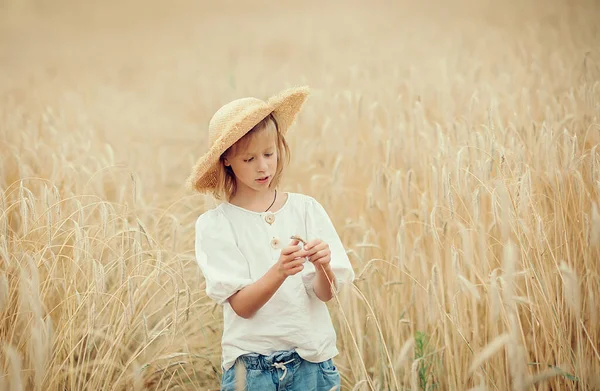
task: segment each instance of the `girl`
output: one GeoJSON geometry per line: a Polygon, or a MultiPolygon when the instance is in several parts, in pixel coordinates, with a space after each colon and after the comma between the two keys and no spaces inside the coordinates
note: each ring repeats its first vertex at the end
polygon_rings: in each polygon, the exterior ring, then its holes
{"type": "Polygon", "coordinates": [[[290,160],[285,135],[308,95],[308,87],[285,90],[265,102],[255,98],[238,99],[220,108],[209,122],[209,151],[199,159],[187,181],[188,187],[202,193],[209,192],[224,203],[200,215],[197,219],[195,249],[197,261],[205,278],[207,296],[223,306],[224,326],[222,338],[222,390],[235,390],[237,384],[244,384],[247,390],[331,390],[340,388],[340,376],[331,359],[337,355],[336,335],[326,304],[343,285],[352,283],[355,275],[340,239],[326,211],[314,198],[296,193],[278,192],[277,188],[285,165],[290,160]]]}

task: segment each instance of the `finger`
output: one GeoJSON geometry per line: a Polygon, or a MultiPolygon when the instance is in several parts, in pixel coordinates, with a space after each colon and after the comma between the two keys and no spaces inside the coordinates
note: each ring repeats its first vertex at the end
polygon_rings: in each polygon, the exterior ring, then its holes
{"type": "Polygon", "coordinates": [[[327,250],[328,246],[324,243],[320,243],[313,248],[309,250],[309,255],[307,256],[311,256],[316,254],[321,251],[326,250],[327,250]]]}
{"type": "Polygon", "coordinates": [[[308,250],[313,248],[315,246],[322,242],[321,241],[320,239],[314,239],[310,241],[303,247],[308,250]]]}
{"type": "Polygon", "coordinates": [[[285,248],[282,250],[282,254],[285,255],[290,255],[300,250],[300,246],[298,246],[297,244],[285,248]]]}
{"type": "Polygon", "coordinates": [[[328,272],[326,271],[331,271],[331,266],[329,262],[323,263],[318,262],[314,264],[315,270],[319,271],[323,271],[328,272]]]}
{"type": "Polygon", "coordinates": [[[299,240],[295,239],[292,239],[289,245],[290,246],[297,246],[299,244],[299,240]]]}
{"type": "Polygon", "coordinates": [[[286,265],[286,268],[292,269],[299,266],[300,265],[304,265],[304,262],[306,262],[302,259],[298,259],[290,262],[286,265]]]}
{"type": "Polygon", "coordinates": [[[323,257],[313,263],[314,266],[315,264],[315,267],[323,266],[324,267],[330,265],[331,259],[327,257],[323,257]]]}
{"type": "Polygon", "coordinates": [[[299,240],[298,241],[303,243],[303,245],[306,245],[307,244],[305,240],[299,235],[294,235],[290,237],[293,239],[299,240]]]}
{"type": "Polygon", "coordinates": [[[324,257],[328,254],[328,251],[324,249],[325,250],[322,250],[318,251],[311,256],[309,256],[309,260],[312,262],[314,262],[324,257]]]}
{"type": "Polygon", "coordinates": [[[304,265],[302,264],[290,269],[290,274],[296,274],[300,272],[304,269],[304,265]]]}
{"type": "Polygon", "coordinates": [[[299,267],[300,266],[304,267],[304,262],[300,261],[297,260],[290,263],[285,266],[285,269],[290,270],[292,270],[299,267]]]}
{"type": "Polygon", "coordinates": [[[315,262],[315,263],[323,266],[327,266],[331,261],[331,259],[330,255],[326,255],[315,262]]]}
{"type": "Polygon", "coordinates": [[[301,249],[289,255],[289,258],[293,260],[294,259],[299,258],[303,258],[308,257],[308,252],[304,250],[301,249]]]}
{"type": "Polygon", "coordinates": [[[285,262],[285,267],[288,268],[298,264],[302,264],[306,262],[306,258],[304,257],[297,257],[299,258],[294,258],[290,259],[285,262]]]}

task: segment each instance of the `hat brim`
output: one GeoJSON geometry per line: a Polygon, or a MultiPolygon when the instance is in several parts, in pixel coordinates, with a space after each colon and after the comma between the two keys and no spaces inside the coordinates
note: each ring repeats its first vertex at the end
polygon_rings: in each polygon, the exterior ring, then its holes
{"type": "Polygon", "coordinates": [[[186,179],[186,189],[203,193],[214,190],[217,185],[217,177],[219,160],[221,156],[227,149],[241,138],[265,117],[272,113],[277,122],[280,133],[285,135],[294,122],[309,94],[309,87],[303,86],[285,90],[267,100],[266,106],[250,111],[228,126],[218,139],[214,141],[206,153],[200,157],[192,169],[192,174],[186,179]]]}

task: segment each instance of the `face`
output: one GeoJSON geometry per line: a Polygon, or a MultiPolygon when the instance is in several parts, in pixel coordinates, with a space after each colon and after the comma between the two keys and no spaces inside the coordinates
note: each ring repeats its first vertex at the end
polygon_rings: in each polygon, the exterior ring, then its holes
{"type": "Polygon", "coordinates": [[[236,151],[234,156],[228,156],[224,161],[225,165],[231,167],[235,175],[238,189],[238,192],[252,191],[257,192],[267,192],[277,169],[277,148],[274,138],[267,132],[262,132],[254,137],[249,143],[245,149],[236,151]]]}

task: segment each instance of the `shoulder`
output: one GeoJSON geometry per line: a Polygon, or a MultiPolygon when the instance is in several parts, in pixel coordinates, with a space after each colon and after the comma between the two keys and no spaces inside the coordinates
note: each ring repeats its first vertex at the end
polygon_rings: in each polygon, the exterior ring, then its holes
{"type": "Polygon", "coordinates": [[[305,211],[309,212],[313,212],[317,211],[323,213],[321,212],[325,212],[325,209],[321,202],[314,197],[306,194],[298,193],[289,193],[292,198],[296,204],[304,208],[305,211]]]}
{"type": "Polygon", "coordinates": [[[291,201],[298,204],[309,204],[318,203],[318,201],[313,197],[309,195],[305,194],[292,192],[288,192],[291,201]]]}
{"type": "Polygon", "coordinates": [[[199,215],[196,220],[195,226],[197,231],[212,230],[224,228],[228,225],[227,219],[223,211],[222,204],[214,208],[209,209],[199,215]]]}

